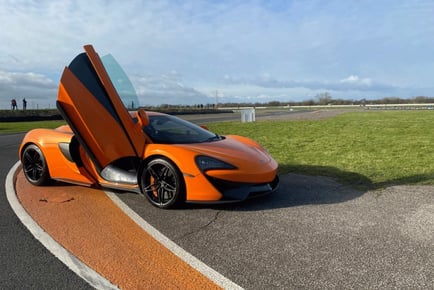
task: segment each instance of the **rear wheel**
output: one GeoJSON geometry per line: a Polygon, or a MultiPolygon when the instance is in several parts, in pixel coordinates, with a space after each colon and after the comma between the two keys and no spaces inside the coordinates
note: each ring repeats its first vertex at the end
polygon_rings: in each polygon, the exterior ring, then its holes
{"type": "Polygon", "coordinates": [[[169,161],[162,158],[156,158],[147,163],[140,177],[140,183],[142,192],[153,205],[165,209],[178,206],[183,202],[184,196],[184,184],[180,171],[169,161]]]}
{"type": "Polygon", "coordinates": [[[34,144],[30,144],[23,150],[21,161],[22,161],[24,174],[26,178],[31,184],[36,185],[42,185],[47,184],[50,180],[49,172],[47,164],[44,156],[42,152],[39,147],[34,144]]]}

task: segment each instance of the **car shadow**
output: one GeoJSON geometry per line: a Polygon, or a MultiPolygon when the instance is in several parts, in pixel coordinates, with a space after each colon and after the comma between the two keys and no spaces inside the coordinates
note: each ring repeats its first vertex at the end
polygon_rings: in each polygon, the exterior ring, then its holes
{"type": "MultiPolygon", "coordinates": [[[[305,205],[310,205],[331,204],[345,202],[359,197],[369,191],[383,189],[390,186],[401,185],[407,185],[429,183],[434,183],[434,174],[423,174],[394,179],[379,183],[374,183],[366,176],[353,172],[349,172],[343,171],[337,168],[325,166],[281,166],[282,171],[290,171],[290,173],[280,174],[280,184],[278,189],[271,194],[262,197],[250,199],[239,203],[221,204],[207,206],[217,210],[240,211],[250,211],[267,210],[305,205]],[[332,176],[340,176],[338,179],[332,176]]],[[[189,204],[188,208],[197,207],[189,204]]]]}
{"type": "Polygon", "coordinates": [[[274,192],[265,196],[251,199],[238,203],[212,206],[216,209],[244,211],[267,210],[305,205],[314,205],[339,203],[360,197],[365,191],[353,188],[350,186],[341,184],[329,177],[301,175],[293,173],[289,173],[280,176],[281,181],[278,189],[274,192]]]}

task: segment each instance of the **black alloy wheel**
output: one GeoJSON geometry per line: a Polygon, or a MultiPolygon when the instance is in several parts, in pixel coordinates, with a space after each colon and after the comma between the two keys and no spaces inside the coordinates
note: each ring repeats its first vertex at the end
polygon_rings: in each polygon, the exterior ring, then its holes
{"type": "Polygon", "coordinates": [[[156,158],[147,163],[142,173],[140,183],[142,192],[154,206],[165,209],[176,207],[180,205],[184,200],[184,182],[179,170],[169,161],[163,158],[156,158]]]}
{"type": "Polygon", "coordinates": [[[38,146],[34,144],[29,144],[23,151],[21,160],[23,167],[23,171],[26,178],[31,184],[36,185],[45,185],[50,181],[50,177],[48,167],[44,156],[42,152],[38,146]]]}

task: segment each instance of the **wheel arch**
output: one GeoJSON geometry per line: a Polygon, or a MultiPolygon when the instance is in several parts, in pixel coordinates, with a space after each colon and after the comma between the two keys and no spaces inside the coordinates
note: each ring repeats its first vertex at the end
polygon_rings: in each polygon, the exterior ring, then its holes
{"type": "Polygon", "coordinates": [[[40,143],[32,141],[28,141],[26,142],[20,146],[19,152],[19,156],[20,160],[22,160],[23,154],[26,148],[30,146],[30,145],[34,145],[37,146],[44,156],[46,159],[46,154],[45,149],[40,143]]]}

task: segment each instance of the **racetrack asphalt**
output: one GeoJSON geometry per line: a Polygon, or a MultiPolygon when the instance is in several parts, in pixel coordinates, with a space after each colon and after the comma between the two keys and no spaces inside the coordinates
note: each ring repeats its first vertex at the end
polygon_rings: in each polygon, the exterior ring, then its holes
{"type": "Polygon", "coordinates": [[[399,186],[387,188],[382,191],[361,192],[342,185],[328,178],[289,174],[281,177],[281,187],[275,194],[259,199],[233,205],[215,206],[191,206],[183,210],[161,211],[145,203],[140,196],[128,193],[117,194],[126,204],[173,241],[217,271],[246,289],[434,289],[434,190],[432,186],[399,186]]]}
{"type": "MultiPolygon", "coordinates": [[[[164,211],[152,207],[141,196],[130,193],[115,193],[119,198],[144,219],[184,249],[237,284],[247,289],[299,289],[349,288],[374,289],[434,289],[434,186],[395,186],[376,191],[362,192],[340,184],[328,178],[289,174],[281,177],[282,183],[278,191],[273,195],[239,204],[216,206],[188,206],[184,209],[164,211]]],[[[46,289],[63,288],[88,288],[89,286],[68,270],[31,237],[5,203],[2,194],[2,268],[0,288],[42,288],[46,289]]],[[[5,140],[2,136],[1,149],[10,156],[2,156],[2,160],[9,160],[10,167],[17,160],[12,154],[14,143],[13,138],[5,140]]],[[[3,176],[7,169],[2,169],[3,176]]]]}
{"type": "Polygon", "coordinates": [[[23,225],[11,208],[6,197],[5,186],[4,182],[9,171],[17,161],[18,157],[18,148],[24,134],[15,134],[13,135],[4,135],[0,137],[0,150],[1,154],[0,171],[0,177],[3,184],[0,189],[0,257],[0,289],[93,289],[86,282],[71,271],[61,262],[56,258],[41,244],[37,241],[23,225]]]}

